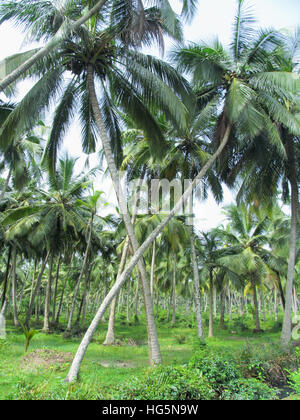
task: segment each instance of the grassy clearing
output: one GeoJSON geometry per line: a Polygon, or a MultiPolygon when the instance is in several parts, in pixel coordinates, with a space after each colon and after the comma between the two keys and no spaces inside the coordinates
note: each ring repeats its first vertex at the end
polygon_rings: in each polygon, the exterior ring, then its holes
{"type": "MultiPolygon", "coordinates": [[[[118,321],[116,327],[117,336],[121,344],[107,347],[102,345],[107,327],[106,323],[102,324],[89,347],[82,366],[80,380],[78,384],[70,386],[64,383],[70,363],[51,363],[39,368],[22,367],[22,359],[25,353],[24,348],[24,336],[21,330],[13,327],[10,321],[8,321],[6,341],[0,345],[0,399],[22,399],[22,393],[29,387],[37,387],[42,398],[43,393],[52,398],[79,398],[86,393],[88,398],[102,398],[113,397],[112,389],[116,386],[133,376],[140,377],[148,370],[148,354],[146,329],[143,321],[138,325],[128,325],[122,321],[118,321]]],[[[187,363],[197,348],[197,342],[194,328],[185,327],[179,322],[178,328],[171,328],[169,324],[161,321],[158,325],[158,330],[164,364],[176,366],[187,363]]],[[[279,331],[274,332],[273,322],[269,321],[262,325],[266,332],[257,336],[249,330],[242,333],[231,329],[223,330],[216,328],[215,337],[207,340],[207,346],[212,350],[223,348],[233,353],[241,351],[249,344],[254,347],[263,343],[279,343],[279,331]]],[[[35,336],[30,345],[29,353],[44,349],[75,354],[81,338],[63,339],[62,334],[55,333],[47,335],[40,333],[35,336]]]]}

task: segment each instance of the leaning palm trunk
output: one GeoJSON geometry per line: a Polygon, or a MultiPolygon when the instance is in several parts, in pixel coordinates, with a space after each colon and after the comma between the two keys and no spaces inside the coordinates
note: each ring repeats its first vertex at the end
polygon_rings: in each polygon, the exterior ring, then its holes
{"type": "MultiPolygon", "coordinates": [[[[102,344],[107,345],[113,345],[115,342],[114,325],[115,327],[115,316],[117,303],[118,295],[113,299],[110,309],[109,319],[107,332],[105,342],[102,344]]],[[[129,249],[129,238],[127,235],[125,242],[117,275],[116,282],[122,273],[124,269],[129,249]]],[[[140,192],[141,185],[143,180],[146,168],[144,168],[139,185],[138,195],[134,204],[133,212],[132,217],[132,224],[134,224],[136,219],[137,209],[140,192]]]]}
{"type": "MultiPolygon", "coordinates": [[[[125,198],[123,194],[120,181],[114,159],[109,138],[108,138],[105,125],[100,111],[95,89],[94,70],[92,65],[88,65],[88,86],[92,108],[100,134],[107,163],[114,187],[121,212],[128,236],[132,246],[133,253],[137,252],[139,245],[135,235],[133,225],[131,222],[125,198]]],[[[150,365],[162,363],[161,354],[158,339],[154,316],[153,305],[149,286],[147,278],[147,274],[145,264],[142,258],[138,260],[138,267],[141,277],[144,296],[145,307],[149,347],[149,359],[150,365]]]]}
{"type": "Polygon", "coordinates": [[[84,14],[81,18],[74,22],[70,24],[70,20],[66,20],[62,25],[58,31],[48,43],[35,54],[27,60],[15,70],[3,79],[0,83],[0,92],[8,87],[12,83],[15,81],[24,73],[40,60],[47,55],[57,46],[63,41],[67,39],[71,33],[75,31],[82,25],[87,21],[94,15],[99,12],[102,7],[106,2],[106,0],[100,0],[91,10],[84,14]]]}
{"type": "Polygon", "coordinates": [[[298,207],[299,199],[297,177],[296,170],[294,148],[291,140],[289,141],[287,149],[289,162],[291,191],[291,223],[290,246],[287,281],[286,288],[285,306],[284,317],[281,336],[281,343],[283,347],[287,347],[291,339],[292,321],[292,317],[291,313],[292,311],[293,289],[295,269],[297,249],[297,227],[298,207]]]}
{"type": "Polygon", "coordinates": [[[102,303],[81,342],[72,363],[70,370],[66,379],[67,382],[73,382],[77,380],[81,364],[86,351],[105,312],[112,300],[118,293],[126,280],[140,259],[155,240],[168,223],[182,207],[182,206],[190,196],[194,188],[197,187],[201,180],[212,166],[216,160],[221,154],[228,142],[231,131],[231,124],[229,124],[227,128],[220,144],[217,150],[212,157],[208,160],[194,180],[187,189],[181,198],[169,213],[157,227],[153,231],[134,254],[131,260],[117,281],[102,302],[102,303]]]}

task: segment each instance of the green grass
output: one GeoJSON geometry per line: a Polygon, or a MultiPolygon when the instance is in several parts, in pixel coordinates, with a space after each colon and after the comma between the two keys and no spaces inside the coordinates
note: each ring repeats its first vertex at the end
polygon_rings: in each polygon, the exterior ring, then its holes
{"type": "MultiPolygon", "coordinates": [[[[98,331],[88,349],[81,368],[79,384],[72,386],[71,391],[87,392],[99,399],[103,395],[109,395],[110,389],[131,377],[142,375],[148,367],[148,355],[146,327],[141,319],[140,325],[124,325],[124,321],[116,323],[116,336],[126,343],[119,346],[103,346],[107,326],[105,322],[99,326],[98,331]],[[114,363],[120,361],[130,363],[130,367],[101,367],[101,361],[114,363]],[[142,345],[133,346],[126,344],[127,339],[132,339],[142,345]]],[[[8,321],[6,344],[0,344],[0,399],[22,399],[22,389],[27,386],[36,386],[41,394],[51,392],[54,398],[68,398],[70,394],[70,386],[63,381],[68,372],[69,364],[49,366],[35,371],[24,370],[20,364],[25,350],[25,340],[22,330],[12,327],[11,321],[8,321]]],[[[196,328],[189,328],[182,325],[183,316],[177,328],[171,328],[168,323],[162,322],[158,323],[158,332],[164,364],[178,365],[188,362],[195,349],[195,335],[196,328]],[[184,343],[179,344],[176,338],[178,335],[186,337],[184,343]]],[[[266,331],[260,335],[253,335],[251,331],[232,334],[231,329],[225,330],[215,329],[215,337],[207,340],[207,344],[211,349],[225,347],[231,351],[237,351],[244,347],[247,340],[253,345],[271,341],[278,342],[280,331],[274,332],[268,327],[273,324],[270,320],[267,325],[261,324],[266,331]]],[[[75,354],[81,338],[64,339],[62,335],[56,333],[47,335],[40,333],[31,340],[29,352],[39,349],[50,349],[75,354]]]]}

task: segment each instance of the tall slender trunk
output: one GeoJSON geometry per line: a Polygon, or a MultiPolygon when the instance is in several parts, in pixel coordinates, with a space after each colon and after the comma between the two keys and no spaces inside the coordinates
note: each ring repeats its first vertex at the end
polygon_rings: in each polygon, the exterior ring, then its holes
{"type": "Polygon", "coordinates": [[[175,327],[176,319],[176,286],[177,268],[177,256],[175,252],[174,255],[174,261],[173,274],[172,293],[172,327],[175,327]]]}
{"type": "Polygon", "coordinates": [[[257,290],[256,285],[253,279],[251,279],[252,288],[253,292],[253,300],[255,311],[255,318],[256,330],[261,330],[260,324],[259,313],[259,306],[257,296],[257,290]]]}
{"type": "Polygon", "coordinates": [[[17,255],[17,248],[15,243],[13,246],[12,269],[12,293],[13,311],[14,325],[16,328],[19,324],[18,318],[17,303],[17,282],[16,275],[17,255]]]}
{"type": "Polygon", "coordinates": [[[0,81],[0,92],[6,89],[9,85],[15,81],[25,72],[29,69],[40,60],[44,57],[48,55],[52,50],[69,37],[71,33],[76,32],[77,29],[87,21],[94,15],[97,14],[106,2],[108,0],[101,0],[96,3],[97,4],[76,21],[71,23],[68,18],[61,26],[55,35],[51,39],[44,47],[39,49],[38,52],[31,57],[22,64],[15,70],[5,77],[0,81]]]}
{"type": "Polygon", "coordinates": [[[193,269],[194,288],[195,298],[196,313],[197,327],[197,332],[198,338],[204,338],[204,332],[202,320],[202,307],[201,302],[200,285],[199,272],[198,268],[196,252],[195,247],[194,224],[194,217],[192,217],[193,211],[193,194],[192,192],[189,202],[190,209],[189,210],[190,215],[192,218],[192,223],[190,226],[190,239],[192,259],[193,269]]]}
{"type": "Polygon", "coordinates": [[[221,329],[225,329],[225,306],[226,292],[224,287],[223,286],[221,293],[221,300],[220,317],[220,327],[221,329]]]}
{"type": "Polygon", "coordinates": [[[293,141],[289,138],[287,148],[287,152],[289,164],[289,177],[291,188],[291,222],[290,245],[287,280],[286,290],[284,318],[281,335],[281,343],[283,347],[287,347],[291,340],[292,320],[292,310],[293,288],[296,259],[297,247],[297,224],[299,200],[297,177],[294,147],[293,141]]]}
{"type": "MultiPolygon", "coordinates": [[[[114,298],[110,307],[108,326],[106,338],[103,344],[106,345],[113,345],[115,342],[115,335],[114,331],[115,323],[115,317],[118,295],[114,297],[114,298]]],[[[122,253],[120,264],[118,270],[116,281],[118,280],[124,269],[126,262],[128,254],[129,248],[129,239],[128,235],[127,235],[122,253]]],[[[138,186],[138,191],[136,196],[136,200],[134,204],[132,216],[132,224],[135,223],[138,206],[138,202],[140,197],[140,191],[145,174],[146,166],[142,170],[141,180],[138,186]]],[[[137,284],[138,286],[138,281],[137,284]]]]}
{"type": "Polygon", "coordinates": [[[156,241],[154,241],[153,244],[152,252],[151,269],[150,282],[150,286],[151,296],[153,300],[154,281],[154,273],[155,265],[156,247],[156,241]]]}
{"type": "Polygon", "coordinates": [[[29,301],[30,303],[32,300],[32,299],[35,287],[35,279],[37,264],[38,259],[36,258],[35,257],[33,272],[31,285],[31,289],[29,301]]]}
{"type": "Polygon", "coordinates": [[[66,382],[73,382],[77,380],[81,364],[89,344],[90,343],[101,320],[108,306],[111,302],[115,295],[117,295],[126,280],[138,262],[146,251],[168,223],[181,208],[190,196],[193,189],[197,187],[201,180],[212,166],[216,160],[221,154],[228,142],[230,135],[232,126],[229,122],[221,142],[217,150],[209,160],[208,160],[199,173],[187,189],[181,198],[169,213],[153,231],[135,253],[123,273],[104,299],[80,344],[78,348],[67,377],[66,382]]]}
{"type": "Polygon", "coordinates": [[[1,308],[1,312],[4,307],[5,302],[6,300],[6,296],[8,283],[10,268],[10,264],[12,253],[12,246],[9,246],[8,256],[6,266],[6,270],[4,283],[2,299],[1,308]]]}
{"type": "MultiPolygon", "coordinates": [[[[135,235],[133,225],[130,218],[125,197],[123,193],[111,147],[111,145],[101,113],[98,102],[95,89],[94,70],[92,65],[89,65],[88,70],[88,85],[90,98],[93,111],[100,134],[105,155],[107,163],[115,191],[122,216],[134,253],[138,252],[139,245],[135,235]]],[[[150,289],[148,282],[145,264],[142,258],[138,260],[138,269],[141,275],[142,285],[144,297],[149,346],[149,359],[150,365],[162,363],[162,360],[154,316],[153,305],[150,289]]]]}
{"type": "Polygon", "coordinates": [[[72,268],[73,257],[73,253],[72,255],[68,271],[65,278],[62,291],[61,293],[59,305],[56,317],[55,324],[56,325],[60,324],[59,323],[59,320],[62,309],[63,301],[65,290],[69,276],[70,272],[72,268]]]}
{"type": "Polygon", "coordinates": [[[278,321],[278,311],[277,296],[277,290],[275,286],[274,291],[274,307],[275,321],[278,321]]]}
{"type": "Polygon", "coordinates": [[[217,316],[217,290],[215,285],[214,284],[213,292],[213,296],[214,312],[214,317],[216,320],[217,316]]]}
{"type": "Polygon", "coordinates": [[[56,323],[55,322],[56,308],[57,296],[57,292],[59,276],[61,260],[62,257],[61,252],[58,259],[57,267],[55,283],[55,287],[53,301],[52,319],[52,324],[56,323]]]}
{"type": "Polygon", "coordinates": [[[214,336],[213,325],[213,271],[211,268],[209,271],[209,337],[213,337],[214,336]]]}
{"type": "Polygon", "coordinates": [[[50,253],[50,251],[48,251],[42,263],[42,264],[36,283],[36,285],[31,297],[27,313],[25,324],[28,328],[29,327],[30,321],[31,316],[35,299],[40,289],[42,278],[50,253]]]}
{"type": "Polygon", "coordinates": [[[88,260],[91,243],[92,234],[94,217],[94,213],[92,213],[92,215],[88,228],[88,239],[83,262],[79,277],[75,287],[73,298],[67,326],[65,334],[66,333],[67,334],[71,331],[72,325],[76,304],[77,297],[79,292],[79,288],[84,274],[87,266],[87,262],[88,260]]]}
{"type": "Polygon", "coordinates": [[[136,282],[136,286],[135,299],[135,322],[138,322],[138,311],[139,295],[139,282],[136,282]]]}
{"type": "Polygon", "coordinates": [[[50,262],[49,267],[49,272],[47,285],[46,289],[45,304],[44,317],[44,321],[43,332],[48,333],[50,329],[50,312],[51,298],[52,278],[52,273],[54,257],[54,251],[52,251],[51,254],[50,262]]]}
{"type": "Polygon", "coordinates": [[[83,290],[83,293],[79,309],[77,317],[75,324],[75,330],[77,329],[79,332],[81,323],[82,321],[82,325],[84,321],[83,316],[81,321],[80,323],[81,315],[81,314],[85,315],[84,313],[85,309],[87,293],[88,288],[90,279],[91,272],[92,270],[93,264],[90,264],[89,268],[86,274],[85,279],[83,290]]]}

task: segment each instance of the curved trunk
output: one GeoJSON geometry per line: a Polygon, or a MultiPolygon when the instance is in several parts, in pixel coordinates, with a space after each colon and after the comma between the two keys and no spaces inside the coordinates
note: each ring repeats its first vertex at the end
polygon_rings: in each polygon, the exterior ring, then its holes
{"type": "MultiPolygon", "coordinates": [[[[92,65],[89,65],[88,70],[88,87],[93,111],[100,134],[103,147],[107,163],[117,198],[119,206],[129,239],[134,253],[139,249],[139,245],[135,235],[133,225],[130,218],[127,206],[127,202],[123,193],[111,147],[110,141],[107,135],[106,128],[100,111],[95,89],[94,72],[92,65]]],[[[144,296],[149,346],[149,361],[151,366],[154,364],[158,364],[162,362],[154,316],[153,303],[147,278],[147,274],[145,264],[142,258],[138,260],[138,268],[141,275],[142,285],[144,296]]]]}
{"type": "Polygon", "coordinates": [[[295,269],[297,248],[297,224],[299,200],[296,166],[293,143],[291,139],[288,143],[287,150],[289,163],[291,194],[291,224],[290,245],[288,269],[286,289],[285,306],[284,317],[281,335],[281,345],[287,347],[291,339],[292,321],[292,311],[293,289],[295,269]]]}
{"type": "MultiPolygon", "coordinates": [[[[113,299],[110,310],[107,333],[106,338],[103,344],[106,345],[113,345],[115,342],[115,336],[114,332],[115,322],[115,316],[117,303],[118,295],[113,299]]],[[[129,247],[129,238],[127,235],[122,254],[120,264],[118,270],[116,281],[118,280],[124,269],[128,253],[129,247]]],[[[140,194],[140,190],[144,178],[146,167],[144,167],[139,185],[139,190],[134,205],[132,217],[132,223],[134,224],[135,222],[137,211],[138,202],[140,194]]]]}
{"type": "Polygon", "coordinates": [[[231,131],[231,124],[228,124],[227,128],[220,144],[217,150],[212,157],[208,160],[194,180],[187,189],[181,198],[169,213],[148,237],[136,252],[118,280],[111,289],[103,301],[88,329],[79,346],[66,379],[67,382],[73,382],[77,380],[81,364],[89,344],[90,343],[101,320],[108,306],[111,302],[115,295],[117,295],[126,280],[140,259],[153,242],[176,213],[182,209],[182,205],[187,201],[195,187],[197,187],[201,180],[212,166],[216,160],[221,154],[228,142],[231,131]]]}

